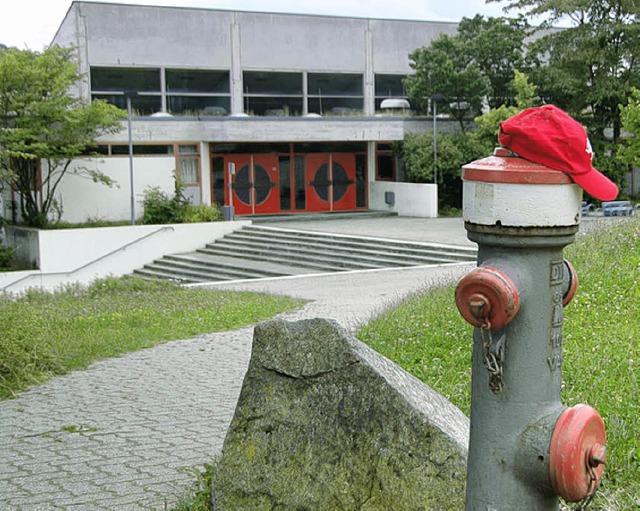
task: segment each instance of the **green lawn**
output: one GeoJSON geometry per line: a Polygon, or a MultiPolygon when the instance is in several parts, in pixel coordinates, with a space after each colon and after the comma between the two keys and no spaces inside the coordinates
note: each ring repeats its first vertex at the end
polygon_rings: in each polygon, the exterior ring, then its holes
{"type": "Polygon", "coordinates": [[[199,334],[234,329],[269,318],[281,312],[291,310],[301,305],[300,301],[284,297],[247,293],[224,292],[203,288],[185,288],[169,282],[155,283],[132,278],[98,280],[88,288],[72,287],[53,293],[31,291],[17,300],[5,295],[0,295],[0,311],[2,339],[0,343],[0,399],[15,397],[18,392],[70,371],[86,367],[94,361],[157,345],[171,340],[191,338],[199,334]]]}
{"type": "MultiPolygon", "coordinates": [[[[565,256],[571,261],[579,276],[579,285],[576,298],[566,307],[564,329],[563,402],[568,406],[584,402],[594,407],[604,417],[608,439],[608,458],[601,490],[591,509],[622,510],[639,510],[640,503],[640,219],[634,218],[609,229],[578,237],[576,242],[565,250],[565,256]]],[[[454,302],[454,284],[408,298],[358,331],[359,338],[447,397],[467,414],[470,408],[471,344],[471,327],[460,317],[454,302]]]]}

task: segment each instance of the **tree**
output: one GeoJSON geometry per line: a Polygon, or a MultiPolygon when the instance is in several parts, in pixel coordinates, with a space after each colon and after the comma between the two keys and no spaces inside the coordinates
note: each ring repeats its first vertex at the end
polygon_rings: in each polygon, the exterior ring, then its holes
{"type": "Polygon", "coordinates": [[[428,47],[423,47],[416,50],[409,55],[411,67],[415,72],[407,77],[404,82],[411,102],[418,111],[426,112],[431,99],[436,94],[441,96],[442,106],[442,113],[448,113],[458,121],[460,128],[464,132],[467,126],[465,119],[471,118],[480,113],[483,99],[489,90],[490,85],[488,80],[483,76],[479,67],[463,50],[463,46],[460,39],[443,34],[428,47]]]}
{"type": "Polygon", "coordinates": [[[500,123],[508,119],[523,110],[537,105],[540,101],[535,84],[530,83],[526,75],[515,69],[513,81],[509,85],[509,89],[514,91],[515,95],[515,106],[501,105],[474,119],[477,127],[469,135],[481,152],[478,157],[490,155],[498,144],[498,136],[500,123]]]}
{"type": "Polygon", "coordinates": [[[485,18],[477,14],[474,18],[463,18],[459,24],[457,36],[462,44],[463,50],[473,61],[490,83],[490,90],[487,97],[488,103],[491,108],[495,108],[501,105],[513,105],[513,90],[511,86],[514,79],[516,69],[523,69],[525,61],[524,57],[525,39],[531,30],[526,20],[522,17],[513,19],[503,18],[485,18]]]}
{"type": "Polygon", "coordinates": [[[640,2],[625,0],[557,0],[553,2],[546,0],[509,0],[505,8],[528,9],[528,14],[545,17],[541,28],[549,28],[560,20],[570,20],[571,27],[561,30],[552,30],[534,43],[530,48],[536,70],[531,76],[539,86],[543,97],[576,116],[585,112],[593,114],[587,120],[592,137],[602,140],[605,128],[613,128],[613,144],[619,143],[621,122],[619,104],[625,105],[633,87],[640,87],[640,63],[637,53],[640,42],[640,2]]]}
{"type": "Polygon", "coordinates": [[[410,55],[411,65],[415,72],[406,79],[405,83],[411,102],[424,112],[428,101],[435,93],[444,95],[443,111],[457,119],[463,131],[468,127],[464,120],[480,114],[485,97],[491,108],[506,104],[513,104],[513,91],[510,86],[516,69],[524,68],[524,42],[530,28],[525,19],[485,18],[479,15],[472,18],[462,18],[455,36],[442,35],[428,47],[418,49],[410,55]]]}
{"type": "MultiPolygon", "coordinates": [[[[49,215],[56,203],[56,190],[74,159],[87,152],[99,135],[120,131],[121,127],[120,120],[126,115],[123,111],[103,101],[86,102],[72,95],[71,88],[81,79],[73,59],[73,51],[55,46],[47,49],[40,53],[27,50],[9,49],[0,54],[0,178],[18,193],[20,213],[26,225],[43,228],[49,221],[49,215]]],[[[84,172],[95,181],[109,182],[102,174],[84,172]]]]}
{"type": "MultiPolygon", "coordinates": [[[[438,135],[437,169],[438,173],[438,194],[439,204],[441,208],[451,207],[460,208],[462,193],[461,169],[463,165],[475,159],[479,153],[479,149],[473,139],[461,133],[443,133],[438,135]]],[[[400,153],[405,163],[408,182],[423,183],[433,183],[434,172],[433,133],[419,134],[407,133],[401,147],[400,153]]]]}
{"type": "Polygon", "coordinates": [[[514,8],[527,10],[528,15],[544,17],[541,27],[549,31],[529,47],[532,62],[531,77],[538,86],[542,97],[569,112],[587,126],[594,152],[594,165],[619,183],[627,169],[616,156],[621,143],[621,121],[619,105],[626,106],[633,87],[640,87],[640,62],[636,52],[640,44],[640,3],[636,1],[620,0],[487,0],[491,2],[505,1],[507,10],[514,8]],[[569,20],[571,27],[564,29],[552,29],[553,24],[561,20],[569,20]]]}
{"type": "Polygon", "coordinates": [[[623,130],[631,136],[625,138],[623,146],[621,147],[618,155],[620,160],[625,164],[635,167],[640,166],[640,89],[634,89],[627,105],[620,107],[622,126],[623,130]]]}

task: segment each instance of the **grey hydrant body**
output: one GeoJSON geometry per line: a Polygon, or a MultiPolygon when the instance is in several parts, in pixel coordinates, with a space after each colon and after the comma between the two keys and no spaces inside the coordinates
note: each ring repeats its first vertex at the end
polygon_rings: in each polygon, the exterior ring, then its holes
{"type": "Polygon", "coordinates": [[[579,223],[582,192],[566,174],[522,159],[503,149],[497,149],[495,155],[466,165],[463,170],[463,214],[469,239],[478,243],[478,267],[460,280],[456,289],[456,303],[463,317],[475,327],[473,338],[471,415],[466,497],[466,511],[510,511],[515,510],[558,511],[560,496],[571,502],[589,498],[594,494],[600,479],[605,456],[605,434],[602,419],[590,406],[580,405],[568,408],[561,403],[564,306],[571,301],[577,286],[577,277],[570,263],[563,258],[563,248],[574,241],[579,223]]]}
{"type": "Polygon", "coordinates": [[[560,400],[562,353],[562,340],[564,263],[562,249],[573,240],[577,227],[558,229],[530,229],[488,228],[467,224],[469,238],[479,244],[478,264],[501,268],[516,284],[520,301],[520,308],[513,320],[501,329],[493,331],[483,328],[475,328],[473,342],[471,424],[467,485],[467,511],[558,510],[558,500],[549,483],[549,460],[548,445],[550,433],[540,439],[539,428],[551,430],[564,408],[560,400]],[[496,393],[491,386],[491,374],[485,364],[485,347],[488,342],[494,351],[502,350],[502,390],[496,393]]]}

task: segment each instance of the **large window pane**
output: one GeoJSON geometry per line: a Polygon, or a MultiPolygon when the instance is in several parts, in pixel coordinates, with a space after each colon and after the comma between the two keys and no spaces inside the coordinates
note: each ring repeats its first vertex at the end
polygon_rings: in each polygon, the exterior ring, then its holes
{"type": "Polygon", "coordinates": [[[191,184],[198,184],[199,182],[198,162],[199,162],[198,158],[179,158],[179,179],[180,183],[184,185],[191,184]]]}
{"type": "Polygon", "coordinates": [[[91,67],[90,73],[91,77],[91,87],[92,91],[121,91],[134,90],[140,92],[160,92],[161,88],[160,83],[160,70],[155,68],[131,68],[119,67],[111,68],[91,67]]]}
{"type": "Polygon", "coordinates": [[[212,157],[212,176],[213,196],[213,200],[218,206],[223,206],[225,202],[225,191],[224,168],[224,159],[220,157],[212,157]]]}
{"type": "Polygon", "coordinates": [[[321,115],[350,116],[362,114],[363,106],[363,98],[342,98],[330,97],[324,98],[316,97],[314,98],[310,97],[308,101],[308,110],[312,113],[317,113],[321,115]]]}
{"type": "Polygon", "coordinates": [[[251,115],[264,116],[275,116],[279,117],[292,116],[298,116],[302,114],[302,106],[303,100],[299,97],[249,97],[245,96],[245,112],[251,115]]]}
{"type": "Polygon", "coordinates": [[[223,71],[191,70],[183,69],[165,69],[166,83],[167,92],[197,93],[230,93],[229,80],[229,71],[223,71]]]}
{"type": "Polygon", "coordinates": [[[167,105],[169,113],[176,114],[206,116],[224,116],[229,114],[230,110],[230,97],[178,96],[168,96],[167,101],[167,105]]]}
{"type": "MultiPolygon", "coordinates": [[[[132,106],[132,112],[134,116],[147,116],[157,112],[161,111],[161,96],[141,96],[133,97],[131,102],[132,106]]],[[[91,99],[102,99],[122,109],[126,109],[126,100],[125,95],[93,94],[91,99]]]]}
{"type": "Polygon", "coordinates": [[[305,163],[304,156],[295,155],[294,160],[294,178],[295,188],[294,186],[295,209],[300,210],[306,210],[306,188],[305,163]]]}
{"type": "Polygon", "coordinates": [[[405,76],[406,75],[389,75],[375,74],[375,97],[385,97],[389,98],[396,97],[406,97],[406,92],[402,82],[405,76]]]}
{"type": "Polygon", "coordinates": [[[291,179],[290,156],[283,156],[279,158],[279,175],[280,209],[283,210],[291,210],[291,179]]]}
{"type": "Polygon", "coordinates": [[[302,94],[302,73],[270,72],[251,72],[247,71],[243,73],[244,94],[275,94],[279,95],[302,94]]]}
{"type": "Polygon", "coordinates": [[[362,208],[367,207],[367,192],[368,188],[367,175],[367,164],[365,155],[356,155],[356,207],[362,208]]]}
{"type": "Polygon", "coordinates": [[[308,73],[308,93],[311,95],[332,95],[343,96],[347,95],[354,96],[363,96],[363,86],[362,75],[358,74],[330,73],[308,73]]]}

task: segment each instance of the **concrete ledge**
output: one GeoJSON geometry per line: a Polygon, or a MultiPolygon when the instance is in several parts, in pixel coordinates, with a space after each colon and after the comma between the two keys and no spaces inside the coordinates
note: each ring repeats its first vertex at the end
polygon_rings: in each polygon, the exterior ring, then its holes
{"type": "Polygon", "coordinates": [[[150,225],[58,230],[43,230],[7,227],[7,244],[16,246],[22,260],[39,265],[39,270],[27,272],[9,272],[0,274],[0,289],[12,292],[19,292],[31,287],[54,288],[64,283],[74,282],[87,283],[94,279],[111,275],[124,275],[166,254],[192,251],[246,225],[250,225],[252,221],[236,221],[189,224],[150,225]]]}
{"type": "Polygon", "coordinates": [[[391,212],[396,213],[401,216],[431,218],[437,218],[438,214],[438,195],[437,186],[433,184],[389,182],[376,181],[370,183],[369,207],[371,210],[391,212]],[[385,192],[390,192],[394,194],[394,204],[387,204],[385,201],[385,192]]]}

